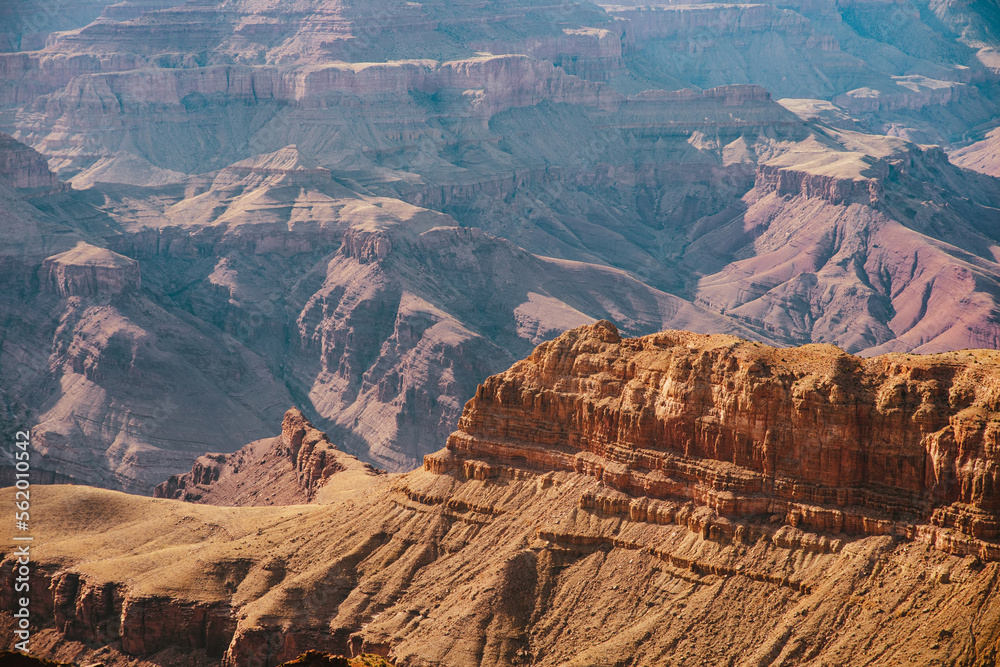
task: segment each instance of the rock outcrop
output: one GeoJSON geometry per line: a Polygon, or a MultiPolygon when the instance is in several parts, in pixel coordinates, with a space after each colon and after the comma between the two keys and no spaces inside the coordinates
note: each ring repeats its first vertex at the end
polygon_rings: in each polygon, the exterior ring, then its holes
{"type": "MultiPolygon", "coordinates": [[[[925,357],[893,354],[861,361],[830,345],[781,350],[726,337],[669,332],[624,341],[610,322],[599,322],[538,346],[531,357],[481,385],[448,442],[449,455],[428,455],[424,466],[435,471],[457,470],[477,480],[503,471],[463,460],[484,458],[509,465],[568,470],[593,476],[609,488],[653,500],[695,501],[729,520],[771,515],[798,529],[828,534],[883,535],[926,540],[948,552],[1000,560],[998,449],[1000,430],[993,427],[1000,409],[1000,355],[982,350],[925,357]]],[[[659,505],[625,506],[634,519],[659,521],[659,505]]],[[[591,497],[585,505],[603,507],[591,497]]]]}
{"type": "Polygon", "coordinates": [[[344,494],[349,489],[359,489],[383,472],[337,449],[325,434],[314,427],[296,407],[285,412],[281,435],[275,438],[254,442],[231,454],[208,453],[198,458],[189,474],[174,475],[156,487],[153,494],[155,498],[167,498],[214,505],[239,506],[297,504],[326,499],[323,489],[336,476],[335,492],[344,494]]]}
{"type": "MultiPolygon", "coordinates": [[[[872,177],[859,176],[855,178],[805,171],[774,165],[763,164],[758,166],[756,186],[761,193],[773,193],[780,197],[801,195],[806,198],[815,198],[834,204],[864,203],[878,204],[883,189],[876,169],[870,169],[872,177]]],[[[888,171],[887,167],[875,163],[875,167],[882,166],[884,173],[888,171]]]]}
{"type": "Polygon", "coordinates": [[[59,181],[55,174],[49,169],[46,158],[36,151],[13,139],[10,135],[0,132],[0,179],[5,179],[12,187],[34,194],[50,194],[62,191],[66,188],[65,184],[59,181]]]}
{"type": "Polygon", "coordinates": [[[929,106],[945,106],[962,103],[964,97],[970,95],[972,89],[966,84],[961,82],[933,80],[923,76],[914,75],[893,78],[893,86],[887,88],[885,92],[869,88],[859,88],[834,97],[831,102],[854,114],[872,113],[903,110],[919,110],[929,106]]]}
{"type": "Polygon", "coordinates": [[[276,176],[283,177],[278,183],[297,184],[320,184],[331,181],[331,171],[318,165],[312,160],[301,154],[296,146],[291,145],[270,154],[257,156],[236,162],[225,169],[224,172],[231,172],[238,180],[250,175],[262,177],[276,176]]]}
{"type": "Polygon", "coordinates": [[[60,297],[112,295],[138,291],[141,282],[139,262],[106,249],[81,242],[73,249],[47,258],[43,261],[39,276],[42,289],[60,297]]]}

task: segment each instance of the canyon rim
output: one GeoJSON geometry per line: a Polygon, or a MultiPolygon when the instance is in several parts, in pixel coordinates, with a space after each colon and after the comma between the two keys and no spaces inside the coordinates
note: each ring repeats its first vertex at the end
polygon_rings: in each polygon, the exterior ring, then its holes
{"type": "Polygon", "coordinates": [[[77,664],[277,666],[310,650],[406,666],[595,665],[995,665],[1000,639],[1000,356],[1000,7],[995,0],[795,0],[749,3],[522,0],[6,0],[0,7],[0,419],[4,589],[0,594],[0,630],[9,649],[25,631],[37,657],[77,664]]]}

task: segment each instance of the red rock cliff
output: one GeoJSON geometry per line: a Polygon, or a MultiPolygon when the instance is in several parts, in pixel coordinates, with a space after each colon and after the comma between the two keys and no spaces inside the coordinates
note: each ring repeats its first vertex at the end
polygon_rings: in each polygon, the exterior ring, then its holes
{"type": "Polygon", "coordinates": [[[595,476],[608,486],[647,499],[687,498],[730,517],[777,516],[795,527],[831,534],[887,534],[930,541],[947,551],[1000,559],[1000,485],[996,468],[1000,452],[1000,352],[974,351],[928,356],[893,354],[863,360],[826,344],[780,350],[726,336],[707,336],[671,331],[635,339],[622,339],[612,324],[601,321],[540,345],[529,358],[481,384],[447,443],[448,451],[425,458],[429,470],[462,469],[470,476],[492,476],[490,464],[472,463],[471,458],[539,468],[574,470],[595,476]]]}

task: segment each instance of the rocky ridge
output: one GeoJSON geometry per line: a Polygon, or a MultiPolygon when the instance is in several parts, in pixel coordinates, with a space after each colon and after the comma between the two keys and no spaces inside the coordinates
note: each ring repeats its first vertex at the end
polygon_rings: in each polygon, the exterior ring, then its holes
{"type": "Polygon", "coordinates": [[[323,490],[336,478],[336,493],[354,493],[373,477],[385,473],[338,450],[325,433],[316,429],[296,407],[286,412],[282,422],[282,434],[276,438],[254,442],[231,454],[209,453],[199,457],[189,473],[173,476],[155,487],[153,496],[206,504],[232,506],[281,505],[328,501],[329,494],[323,490]]]}

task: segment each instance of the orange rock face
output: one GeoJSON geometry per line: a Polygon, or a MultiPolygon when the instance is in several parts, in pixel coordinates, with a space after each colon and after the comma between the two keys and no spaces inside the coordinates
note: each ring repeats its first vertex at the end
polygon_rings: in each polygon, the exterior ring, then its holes
{"type": "Polygon", "coordinates": [[[1000,559],[997,467],[1000,438],[1000,352],[973,351],[927,356],[892,354],[863,360],[826,344],[781,350],[727,336],[705,336],[672,330],[636,339],[622,339],[612,324],[601,321],[540,345],[530,357],[480,385],[443,452],[424,459],[428,470],[463,469],[469,477],[490,477],[490,460],[513,466],[580,471],[648,503],[618,510],[631,515],[653,513],[652,523],[674,520],[669,503],[649,511],[648,502],[675,499],[709,507],[721,520],[771,516],[797,529],[837,535],[887,535],[928,541],[951,553],[1000,559]]]}

